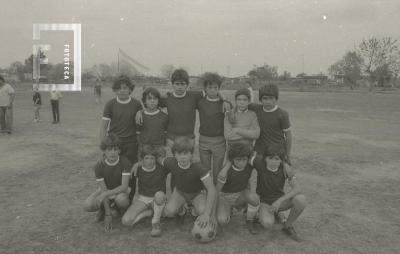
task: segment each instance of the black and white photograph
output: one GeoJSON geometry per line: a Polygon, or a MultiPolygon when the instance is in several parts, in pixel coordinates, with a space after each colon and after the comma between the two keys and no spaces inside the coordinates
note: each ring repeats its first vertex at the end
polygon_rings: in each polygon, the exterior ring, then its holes
{"type": "Polygon", "coordinates": [[[0,0],[0,254],[83,253],[109,254],[116,253],[198,253],[333,254],[400,253],[400,2],[393,0],[165,0],[64,0],[0,0]]]}

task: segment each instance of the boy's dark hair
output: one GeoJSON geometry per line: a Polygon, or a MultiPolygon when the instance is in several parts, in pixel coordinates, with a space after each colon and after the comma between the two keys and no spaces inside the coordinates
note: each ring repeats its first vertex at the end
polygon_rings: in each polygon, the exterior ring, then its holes
{"type": "Polygon", "coordinates": [[[171,78],[171,83],[173,83],[177,81],[184,82],[186,82],[186,84],[189,84],[189,76],[186,70],[182,69],[177,69],[172,73],[171,78]]]}
{"type": "Polygon", "coordinates": [[[194,146],[191,140],[187,137],[177,137],[174,141],[174,143],[172,147],[172,152],[173,154],[178,153],[189,152],[193,154],[194,150],[194,146]]]}
{"type": "Polygon", "coordinates": [[[0,75],[0,80],[4,82],[5,82],[5,81],[4,77],[0,75]]]}
{"type": "Polygon", "coordinates": [[[264,158],[268,156],[276,156],[276,155],[280,157],[282,161],[284,161],[286,157],[286,151],[284,145],[279,143],[272,143],[272,144],[268,146],[264,153],[264,158]]]}
{"type": "Polygon", "coordinates": [[[112,86],[112,89],[114,92],[120,89],[122,84],[124,84],[129,88],[131,92],[134,90],[135,85],[130,79],[130,78],[124,75],[120,75],[114,82],[112,86]]]}
{"type": "Polygon", "coordinates": [[[235,99],[237,99],[237,97],[241,95],[245,95],[249,100],[250,102],[251,98],[251,95],[249,89],[245,88],[240,88],[242,89],[237,90],[235,94],[235,99]]]}
{"type": "Polygon", "coordinates": [[[250,145],[243,143],[235,143],[231,145],[229,150],[228,153],[228,157],[230,161],[233,161],[233,159],[241,157],[250,157],[252,153],[252,148],[250,145]]]}
{"type": "Polygon", "coordinates": [[[151,87],[145,89],[142,95],[142,101],[145,106],[146,106],[146,100],[148,95],[150,94],[157,98],[160,104],[161,95],[159,91],[155,88],[151,87]]]}
{"type": "Polygon", "coordinates": [[[139,156],[143,159],[146,155],[151,155],[155,157],[156,159],[158,155],[158,152],[157,151],[153,146],[149,145],[143,145],[141,148],[139,156]]]}
{"type": "Polygon", "coordinates": [[[214,83],[218,85],[218,89],[219,87],[220,89],[223,79],[218,73],[214,73],[208,72],[202,75],[202,79],[203,87],[205,88],[209,85],[213,84],[214,83]]]}
{"type": "Polygon", "coordinates": [[[269,84],[264,86],[259,89],[259,100],[261,101],[263,96],[272,96],[276,98],[277,101],[279,97],[279,91],[278,87],[274,84],[269,84]]]}
{"type": "Polygon", "coordinates": [[[108,150],[106,149],[116,148],[120,149],[121,142],[120,140],[115,134],[111,133],[107,136],[101,141],[100,148],[103,151],[108,150]]]}

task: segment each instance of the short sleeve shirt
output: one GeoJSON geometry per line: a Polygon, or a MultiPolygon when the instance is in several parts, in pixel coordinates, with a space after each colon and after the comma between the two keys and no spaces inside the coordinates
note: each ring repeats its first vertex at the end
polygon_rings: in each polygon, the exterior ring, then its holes
{"type": "Polygon", "coordinates": [[[136,123],[135,121],[136,113],[143,108],[142,107],[139,101],[130,97],[129,101],[125,102],[121,102],[116,98],[109,101],[105,105],[102,119],[106,120],[110,120],[110,123],[108,132],[116,134],[119,138],[132,138],[136,139],[136,123]]]}
{"type": "Polygon", "coordinates": [[[260,196],[261,202],[265,203],[270,204],[284,195],[284,187],[286,179],[286,176],[283,168],[283,164],[281,164],[276,172],[273,172],[267,169],[267,166],[261,156],[257,156],[252,159],[252,164],[257,171],[257,182],[256,193],[260,196]]]}
{"type": "Polygon", "coordinates": [[[285,137],[284,132],[290,130],[291,125],[289,119],[289,114],[284,110],[278,107],[271,111],[265,111],[262,105],[256,104],[251,104],[250,109],[256,112],[260,128],[260,136],[257,140],[255,145],[255,149],[259,154],[263,154],[266,148],[273,143],[285,144],[285,137]]]}
{"type": "Polygon", "coordinates": [[[9,106],[10,100],[10,95],[15,93],[15,92],[11,85],[10,85],[6,83],[0,88],[0,106],[5,107],[5,106],[9,106]]]}
{"type": "Polygon", "coordinates": [[[235,193],[240,192],[246,189],[247,188],[249,179],[250,179],[253,168],[251,165],[247,165],[244,169],[240,171],[234,168],[234,166],[233,166],[228,170],[225,183],[222,189],[222,192],[227,193],[235,193]]]}
{"type": "Polygon", "coordinates": [[[110,164],[104,159],[103,159],[95,165],[94,169],[96,181],[100,181],[104,180],[107,189],[111,190],[121,185],[122,181],[122,176],[125,175],[131,176],[130,172],[132,165],[128,159],[124,156],[120,156],[116,163],[110,164]]]}
{"type": "Polygon", "coordinates": [[[199,91],[186,91],[186,95],[182,97],[178,97],[171,93],[167,93],[167,98],[161,98],[160,105],[167,108],[169,120],[167,131],[167,136],[169,139],[173,139],[177,136],[188,136],[194,139],[194,132],[196,117],[196,113],[197,105],[198,101],[203,97],[203,93],[199,91]]]}
{"type": "Polygon", "coordinates": [[[158,145],[165,145],[165,133],[167,128],[168,122],[168,115],[160,110],[157,110],[154,114],[143,111],[143,123],[140,127],[140,140],[141,144],[158,145]]]}
{"type": "Polygon", "coordinates": [[[159,191],[163,191],[165,194],[166,190],[166,178],[169,172],[169,171],[162,166],[158,164],[156,164],[156,168],[152,171],[147,171],[142,168],[144,167],[138,167],[136,175],[137,175],[138,181],[138,193],[141,195],[148,197],[154,197],[155,193],[159,191]]]}
{"type": "Polygon", "coordinates": [[[203,180],[210,176],[208,170],[204,168],[200,162],[192,163],[189,168],[185,169],[181,168],[178,164],[177,160],[173,157],[169,157],[164,160],[164,167],[171,172],[172,176],[175,181],[177,189],[182,192],[187,193],[195,193],[199,192],[204,189],[203,180]]]}

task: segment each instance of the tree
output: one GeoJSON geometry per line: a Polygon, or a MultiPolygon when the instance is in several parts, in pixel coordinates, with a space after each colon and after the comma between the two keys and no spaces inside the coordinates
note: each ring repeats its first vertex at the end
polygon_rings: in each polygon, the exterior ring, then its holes
{"type": "Polygon", "coordinates": [[[357,52],[353,51],[349,51],[344,55],[342,59],[338,61],[329,67],[328,71],[330,75],[334,76],[339,75],[343,77],[345,85],[349,85],[351,89],[352,89],[354,85],[356,85],[357,80],[361,79],[362,70],[363,62],[364,64],[363,59],[357,52]]]}
{"type": "Polygon", "coordinates": [[[162,76],[168,79],[170,79],[170,78],[172,74],[175,69],[175,67],[171,64],[166,64],[162,65],[160,69],[161,73],[162,76]]]}
{"type": "Polygon", "coordinates": [[[24,65],[19,61],[15,61],[14,63],[13,61],[7,69],[7,72],[11,74],[13,74],[17,76],[19,80],[23,80],[24,78],[24,65]]]}
{"type": "Polygon", "coordinates": [[[388,37],[380,38],[373,37],[369,39],[363,39],[359,46],[359,53],[364,61],[364,65],[363,63],[364,70],[368,75],[372,81],[377,81],[379,86],[383,86],[390,78],[399,76],[400,70],[400,50],[398,40],[388,37]]]}
{"type": "Polygon", "coordinates": [[[279,80],[281,80],[285,81],[291,78],[291,73],[287,71],[285,71],[280,75],[278,76],[279,80]]]}
{"type": "Polygon", "coordinates": [[[260,80],[274,80],[278,78],[278,67],[274,66],[270,66],[267,64],[262,65],[264,66],[259,67],[255,66],[253,69],[248,72],[248,76],[253,79],[260,80]]]}

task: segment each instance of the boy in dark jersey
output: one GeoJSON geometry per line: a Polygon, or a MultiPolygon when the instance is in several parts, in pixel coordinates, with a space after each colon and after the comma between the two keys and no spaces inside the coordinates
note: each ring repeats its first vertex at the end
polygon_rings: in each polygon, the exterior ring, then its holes
{"type": "Polygon", "coordinates": [[[165,139],[165,135],[168,123],[168,115],[159,109],[159,104],[161,97],[159,91],[154,88],[150,87],[145,89],[142,95],[142,102],[145,107],[142,114],[143,119],[142,123],[139,127],[140,132],[139,139],[139,148],[146,144],[153,146],[158,152],[159,156],[164,154],[165,139]]]}
{"type": "MultiPolygon", "coordinates": [[[[174,142],[174,139],[181,136],[188,137],[194,146],[195,138],[194,132],[196,117],[196,111],[199,100],[204,96],[204,92],[200,91],[188,91],[189,83],[189,74],[183,69],[176,69],[171,76],[171,81],[173,92],[167,92],[166,96],[163,96],[160,101],[160,107],[167,107],[169,121],[168,122],[166,142],[167,148],[167,155],[172,156],[171,150],[174,142]]],[[[142,121],[143,115],[141,111],[137,116],[136,121],[139,125],[142,121]]],[[[224,108],[230,108],[230,103],[224,103],[224,108]]],[[[218,95],[223,98],[221,94],[218,95]]]]}
{"type": "Polygon", "coordinates": [[[98,211],[97,218],[98,222],[104,220],[104,226],[106,231],[110,231],[112,228],[112,214],[111,207],[115,206],[122,212],[129,206],[128,189],[128,185],[130,177],[130,170],[132,166],[129,160],[123,156],[119,156],[119,146],[120,142],[117,136],[111,133],[109,136],[105,137],[101,143],[100,147],[103,152],[103,159],[97,163],[94,168],[96,180],[98,184],[98,189],[87,198],[84,204],[84,209],[89,212],[98,211]]]}
{"type": "Polygon", "coordinates": [[[234,143],[230,148],[228,152],[228,157],[229,161],[219,173],[218,178],[218,182],[216,187],[219,192],[219,197],[217,209],[217,220],[220,225],[226,225],[230,220],[232,208],[241,208],[247,204],[246,223],[251,234],[257,234],[258,231],[254,224],[254,219],[259,208],[260,202],[257,193],[252,193],[249,187],[250,183],[249,182],[253,168],[247,163],[252,153],[252,149],[250,145],[239,143],[234,143]]]}
{"type": "Polygon", "coordinates": [[[283,226],[283,232],[296,241],[301,241],[293,227],[293,223],[300,215],[303,211],[306,205],[306,197],[301,192],[301,190],[296,180],[295,174],[288,164],[284,163],[285,155],[285,149],[283,145],[274,143],[269,146],[264,156],[254,155],[249,163],[257,170],[257,185],[256,192],[260,197],[261,203],[259,211],[259,222],[266,228],[271,227],[274,223],[276,214],[281,211],[290,210],[289,216],[283,226]],[[287,193],[283,192],[286,180],[292,189],[287,193]]]}
{"type": "Polygon", "coordinates": [[[151,236],[161,236],[160,218],[165,205],[166,195],[165,197],[166,189],[166,178],[169,172],[156,162],[156,158],[158,157],[158,151],[153,147],[145,144],[140,151],[141,163],[137,163],[132,169],[132,174],[134,174],[138,180],[138,198],[128,209],[122,219],[122,223],[128,226],[132,226],[142,218],[153,215],[151,236]]]}
{"type": "Polygon", "coordinates": [[[205,227],[209,222],[211,227],[215,227],[216,223],[213,212],[213,208],[217,193],[208,169],[204,168],[200,162],[193,162],[192,160],[194,148],[192,143],[188,137],[179,137],[174,140],[174,144],[172,150],[174,157],[168,157],[162,160],[161,161],[164,167],[171,172],[176,184],[168,201],[164,209],[164,215],[167,217],[174,217],[177,215],[184,215],[186,211],[184,207],[185,203],[192,204],[194,208],[194,212],[199,215],[196,221],[200,227],[205,227]],[[206,194],[203,190],[205,186],[206,194]]]}
{"type": "Polygon", "coordinates": [[[38,85],[36,84],[34,84],[33,89],[34,92],[33,93],[34,112],[34,122],[36,123],[40,121],[40,111],[39,113],[42,103],[41,99],[41,95],[38,91],[38,85]]]}
{"type": "Polygon", "coordinates": [[[286,152],[286,156],[285,160],[291,165],[291,160],[290,160],[292,141],[291,125],[289,120],[289,116],[287,112],[276,105],[279,95],[279,91],[277,86],[273,84],[260,87],[259,94],[259,99],[262,104],[253,104],[249,105],[249,109],[256,112],[260,128],[260,135],[255,144],[255,149],[258,154],[263,155],[264,153],[272,143],[281,143],[285,148],[286,152]]]}
{"type": "Polygon", "coordinates": [[[222,78],[216,73],[206,73],[201,77],[202,81],[206,95],[206,96],[200,99],[197,106],[199,113],[200,124],[199,133],[200,134],[199,141],[199,153],[201,161],[206,168],[211,170],[213,179],[215,185],[217,182],[217,176],[223,165],[226,149],[226,141],[224,135],[224,119],[223,100],[218,96],[222,82],[222,78]]]}
{"type": "Polygon", "coordinates": [[[124,76],[120,76],[114,83],[112,87],[113,90],[116,95],[116,98],[112,99],[105,104],[100,131],[100,139],[103,139],[107,134],[114,133],[121,139],[121,154],[127,157],[133,165],[137,160],[138,150],[138,145],[136,133],[137,125],[136,127],[135,117],[137,112],[142,109],[140,102],[130,96],[134,89],[134,85],[128,77],[124,76]]]}

